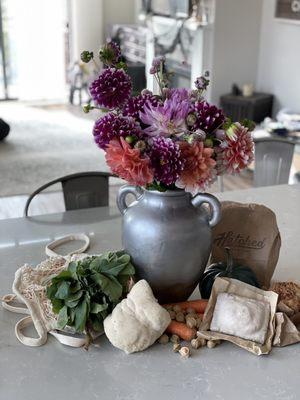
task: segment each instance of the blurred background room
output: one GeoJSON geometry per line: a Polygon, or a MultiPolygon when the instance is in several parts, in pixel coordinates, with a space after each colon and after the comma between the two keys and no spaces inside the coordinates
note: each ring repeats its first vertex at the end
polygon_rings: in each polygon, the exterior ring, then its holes
{"type": "MultiPolygon", "coordinates": [[[[81,108],[90,101],[89,85],[97,73],[94,63],[82,64],[80,57],[81,51],[88,50],[97,54],[101,44],[111,38],[119,44],[128,65],[128,72],[133,80],[133,91],[137,92],[145,88],[156,91],[156,85],[149,71],[153,57],[161,55],[166,56],[166,68],[174,73],[172,86],[192,88],[197,77],[209,70],[210,85],[206,94],[207,101],[221,107],[232,120],[247,118],[255,121],[257,127],[254,131],[256,162],[238,176],[228,175],[218,179],[210,188],[210,192],[244,189],[252,187],[300,182],[300,0],[62,0],[0,0],[0,219],[22,216],[27,197],[41,186],[60,177],[79,172],[95,171],[108,172],[103,151],[95,146],[92,133],[93,123],[100,116],[96,111],[85,114],[81,108]]],[[[31,214],[59,212],[64,209],[63,193],[58,182],[34,198],[31,207],[31,214]]],[[[112,205],[122,180],[111,177],[109,198],[112,205]]]]}

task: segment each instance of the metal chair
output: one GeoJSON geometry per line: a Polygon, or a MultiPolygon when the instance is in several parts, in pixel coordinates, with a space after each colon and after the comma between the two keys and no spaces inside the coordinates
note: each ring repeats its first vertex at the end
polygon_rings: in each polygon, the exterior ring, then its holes
{"type": "Polygon", "coordinates": [[[108,206],[109,202],[109,177],[114,175],[104,172],[84,172],[82,173],[77,173],[58,178],[41,186],[30,195],[26,203],[24,210],[24,216],[28,217],[28,209],[33,198],[38,194],[47,188],[57,183],[61,183],[63,191],[65,206],[66,210],[71,210],[96,207],[108,206]]]}
{"type": "Polygon", "coordinates": [[[254,181],[254,185],[255,187],[276,185],[288,183],[293,156],[295,143],[286,139],[276,138],[263,138],[255,140],[255,158],[254,181]]]}

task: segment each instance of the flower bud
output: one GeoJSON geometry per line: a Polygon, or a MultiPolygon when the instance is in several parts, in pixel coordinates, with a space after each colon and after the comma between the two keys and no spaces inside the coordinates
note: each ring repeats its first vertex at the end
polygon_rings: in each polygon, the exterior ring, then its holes
{"type": "Polygon", "coordinates": [[[81,61],[85,63],[87,63],[93,59],[93,52],[87,51],[83,51],[81,54],[81,61]]]}
{"type": "Polygon", "coordinates": [[[126,135],[125,140],[128,144],[132,144],[134,141],[134,137],[132,136],[127,136],[126,135]]]}
{"type": "Polygon", "coordinates": [[[84,105],[82,108],[84,113],[90,113],[88,112],[92,109],[90,105],[88,104],[84,105]]]}
{"type": "Polygon", "coordinates": [[[222,129],[217,129],[215,133],[217,139],[221,140],[225,139],[225,131],[222,129]]]}
{"type": "Polygon", "coordinates": [[[196,115],[193,113],[189,113],[186,118],[186,122],[188,126],[193,126],[195,123],[197,119],[196,115]]]}
{"type": "Polygon", "coordinates": [[[153,94],[152,91],[151,91],[147,89],[143,89],[141,92],[141,95],[152,95],[153,94]]]}
{"type": "MultiPolygon", "coordinates": [[[[111,41],[101,47],[99,51],[99,58],[104,64],[111,65],[115,65],[119,63],[120,61],[121,56],[121,52],[119,47],[115,42],[111,41]]],[[[121,65],[119,68],[123,68],[121,65]]]]}
{"type": "Polygon", "coordinates": [[[208,138],[204,141],[204,145],[207,147],[211,147],[212,149],[213,145],[213,140],[209,138],[208,138]]]}
{"type": "Polygon", "coordinates": [[[188,136],[186,140],[189,144],[192,144],[195,140],[195,136],[196,135],[192,134],[188,136]]]}
{"type": "Polygon", "coordinates": [[[140,150],[141,152],[145,150],[146,146],[146,144],[143,140],[139,140],[134,146],[135,148],[140,150]]]}
{"type": "Polygon", "coordinates": [[[206,137],[206,133],[203,130],[199,129],[195,131],[195,134],[196,140],[204,141],[206,137]]]}

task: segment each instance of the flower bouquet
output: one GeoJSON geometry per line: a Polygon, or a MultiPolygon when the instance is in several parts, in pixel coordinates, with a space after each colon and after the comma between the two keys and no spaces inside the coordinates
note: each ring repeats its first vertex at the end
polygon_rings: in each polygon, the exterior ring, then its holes
{"type": "MultiPolygon", "coordinates": [[[[253,161],[253,141],[251,135],[253,123],[247,120],[234,123],[225,116],[221,109],[209,103],[202,97],[209,84],[208,72],[195,80],[195,89],[169,88],[170,73],[166,70],[164,57],[154,58],[150,72],[158,83],[159,94],[155,94],[146,89],[136,96],[132,96],[132,82],[126,71],[127,67],[122,58],[119,47],[113,42],[109,42],[100,49],[99,56],[105,67],[97,79],[90,84],[90,93],[94,103],[83,108],[85,112],[98,108],[107,112],[95,122],[93,132],[96,144],[106,152],[106,161],[112,172],[130,184],[160,191],[182,189],[193,194],[204,191],[215,181],[217,176],[226,173],[238,173],[253,161]]],[[[92,52],[84,51],[80,56],[83,62],[95,61],[92,52]]]]}

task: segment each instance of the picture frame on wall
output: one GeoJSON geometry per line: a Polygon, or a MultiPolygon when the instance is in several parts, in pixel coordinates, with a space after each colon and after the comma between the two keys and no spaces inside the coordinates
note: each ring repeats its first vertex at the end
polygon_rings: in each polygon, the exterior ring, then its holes
{"type": "Polygon", "coordinates": [[[300,23],[300,0],[276,0],[276,3],[275,18],[282,21],[287,22],[296,23],[300,23]]]}

